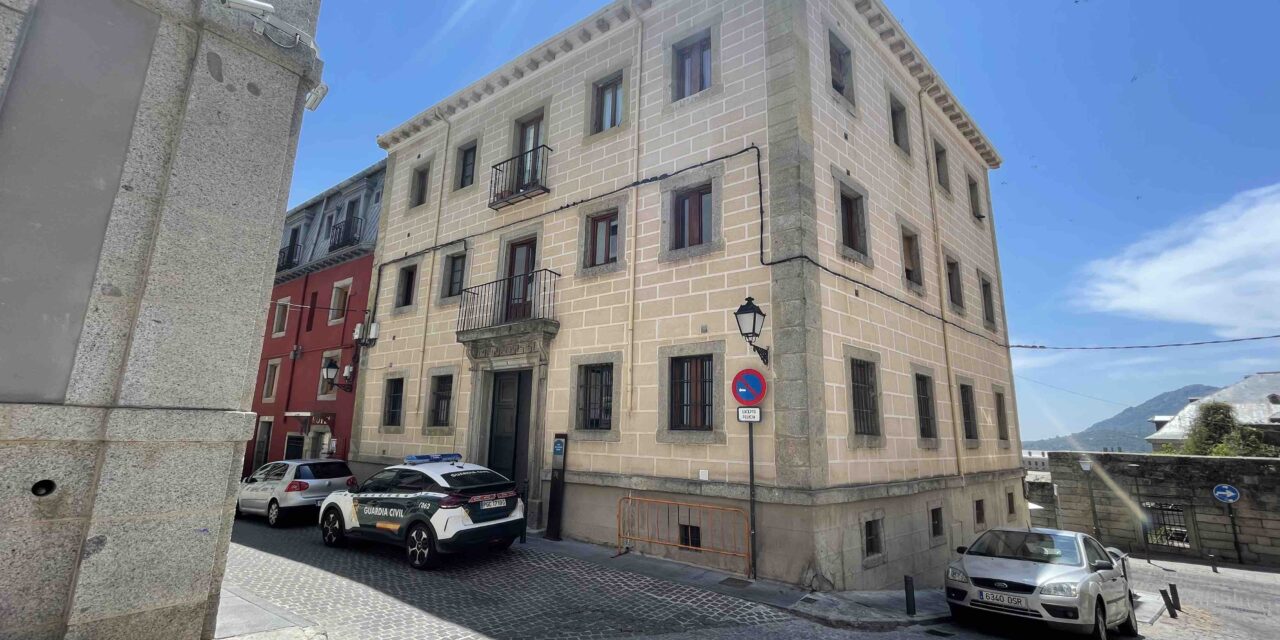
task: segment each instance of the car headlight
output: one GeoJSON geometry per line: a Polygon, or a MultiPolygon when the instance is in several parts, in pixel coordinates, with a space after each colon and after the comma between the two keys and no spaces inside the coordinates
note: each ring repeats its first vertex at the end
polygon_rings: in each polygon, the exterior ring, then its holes
{"type": "Polygon", "coordinates": [[[946,572],[946,579],[956,582],[967,583],[968,581],[967,575],[959,568],[952,566],[948,566],[946,572]]]}
{"type": "Polygon", "coordinates": [[[1076,583],[1068,582],[1058,582],[1044,585],[1039,588],[1042,595],[1054,596],[1075,597],[1078,595],[1078,587],[1076,583]]]}

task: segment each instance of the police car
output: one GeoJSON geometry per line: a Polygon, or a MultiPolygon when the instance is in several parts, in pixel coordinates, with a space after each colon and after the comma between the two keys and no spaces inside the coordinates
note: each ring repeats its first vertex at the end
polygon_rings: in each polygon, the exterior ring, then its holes
{"type": "Polygon", "coordinates": [[[411,566],[420,570],[437,565],[440,554],[486,545],[495,551],[508,548],[525,529],[524,506],[515,489],[515,483],[486,467],[462,462],[459,453],[407,456],[404,464],[389,467],[369,478],[359,488],[330,494],[321,505],[319,522],[323,543],[328,546],[340,546],[350,537],[403,545],[411,566]]]}

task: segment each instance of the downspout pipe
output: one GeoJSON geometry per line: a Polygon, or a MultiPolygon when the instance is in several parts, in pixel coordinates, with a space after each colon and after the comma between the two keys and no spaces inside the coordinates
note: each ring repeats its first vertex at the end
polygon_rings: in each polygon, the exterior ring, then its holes
{"type": "Polygon", "coordinates": [[[920,134],[923,148],[925,181],[928,187],[930,205],[931,225],[934,234],[937,271],[936,276],[940,316],[940,326],[944,352],[944,365],[946,369],[948,394],[948,403],[950,407],[954,450],[958,474],[963,482],[965,473],[960,429],[963,418],[957,414],[957,389],[951,358],[948,329],[950,323],[948,302],[945,286],[945,260],[938,214],[936,186],[929,169],[933,164],[930,154],[930,140],[925,120],[924,93],[935,82],[932,77],[923,82],[917,92],[917,100],[919,112],[920,134]]]}

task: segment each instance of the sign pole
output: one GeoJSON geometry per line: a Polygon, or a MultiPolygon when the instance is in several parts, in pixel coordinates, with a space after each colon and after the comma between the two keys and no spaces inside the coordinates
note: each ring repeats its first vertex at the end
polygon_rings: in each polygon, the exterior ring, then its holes
{"type": "Polygon", "coordinates": [[[1236,520],[1233,509],[1233,504],[1229,502],[1226,503],[1228,519],[1229,517],[1232,533],[1234,546],[1237,556],[1237,562],[1240,564],[1244,564],[1243,557],[1236,524],[1236,520]]]}
{"type": "Polygon", "coordinates": [[[754,423],[748,423],[749,437],[748,441],[749,471],[749,495],[750,541],[749,539],[751,557],[750,564],[751,576],[753,580],[757,577],[756,572],[757,555],[756,548],[756,499],[754,465],[754,423]]]}

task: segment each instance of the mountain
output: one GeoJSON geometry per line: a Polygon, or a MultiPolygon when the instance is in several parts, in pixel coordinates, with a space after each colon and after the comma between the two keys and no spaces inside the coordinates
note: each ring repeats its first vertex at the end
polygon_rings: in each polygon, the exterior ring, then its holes
{"type": "Polygon", "coordinates": [[[1023,442],[1022,447],[1027,450],[1066,451],[1099,451],[1118,448],[1126,452],[1150,452],[1151,448],[1144,438],[1153,432],[1155,426],[1148,421],[1154,415],[1174,415],[1186,405],[1189,398],[1202,397],[1219,389],[1206,385],[1194,384],[1158,395],[1135,407],[1130,407],[1109,418],[1098,422],[1080,432],[1071,435],[1023,442]]]}

